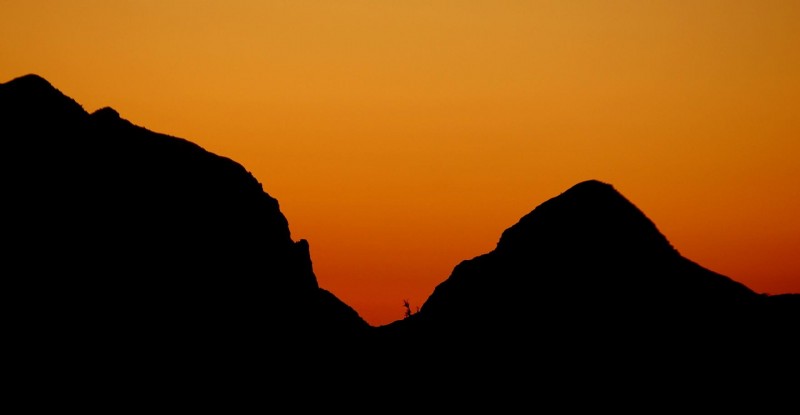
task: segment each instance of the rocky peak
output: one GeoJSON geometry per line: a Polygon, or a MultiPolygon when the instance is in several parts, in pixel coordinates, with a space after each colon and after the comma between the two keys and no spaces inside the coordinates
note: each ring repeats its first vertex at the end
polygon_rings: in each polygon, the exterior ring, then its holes
{"type": "MultiPolygon", "coordinates": [[[[74,100],[65,95],[43,78],[34,74],[28,74],[17,78],[0,85],[0,111],[2,115],[30,121],[37,120],[41,122],[54,122],[77,119],[87,115],[83,107],[74,100]]],[[[28,126],[35,127],[35,123],[28,126]]]]}

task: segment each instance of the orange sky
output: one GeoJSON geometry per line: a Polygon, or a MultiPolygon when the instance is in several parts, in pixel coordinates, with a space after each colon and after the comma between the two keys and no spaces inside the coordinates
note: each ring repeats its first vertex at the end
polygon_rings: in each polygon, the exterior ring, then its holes
{"type": "Polygon", "coordinates": [[[645,212],[683,255],[763,293],[800,292],[800,2],[795,0],[539,1],[336,0],[332,1],[8,0],[0,3],[0,83],[27,73],[38,73],[90,111],[110,105],[132,122],[158,132],[182,137],[245,165],[279,202],[295,239],[308,239],[319,283],[353,308],[375,326],[402,318],[404,298],[418,308],[459,261],[491,251],[503,231],[536,206],[586,178],[609,182],[645,212]]]}

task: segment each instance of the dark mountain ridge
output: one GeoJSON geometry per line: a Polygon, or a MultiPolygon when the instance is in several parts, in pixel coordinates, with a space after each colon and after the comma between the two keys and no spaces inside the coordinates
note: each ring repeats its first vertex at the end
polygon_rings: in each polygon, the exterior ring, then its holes
{"type": "Polygon", "coordinates": [[[503,344],[530,345],[557,340],[553,347],[560,348],[601,337],[614,346],[650,335],[660,341],[691,338],[716,343],[745,338],[756,331],[760,337],[792,335],[791,328],[800,316],[796,295],[770,296],[757,293],[740,283],[705,268],[682,256],[639,209],[608,184],[593,180],[588,180],[541,204],[502,234],[495,250],[459,264],[448,278],[438,285],[416,315],[380,328],[391,338],[411,336],[417,341],[456,342],[463,345],[488,334],[503,344]]]}
{"type": "MultiPolygon", "coordinates": [[[[494,252],[475,261],[496,262],[506,268],[510,265],[514,272],[493,272],[493,275],[502,275],[503,279],[497,282],[501,292],[531,294],[539,291],[551,298],[566,294],[559,302],[601,303],[607,301],[610,293],[627,301],[604,306],[599,309],[619,306],[628,308],[635,299],[644,297],[647,308],[661,308],[675,305],[684,308],[703,307],[722,303],[745,304],[755,299],[755,293],[743,285],[723,276],[704,269],[682,257],[644,214],[609,185],[592,179],[575,185],[561,195],[543,203],[503,233],[494,252]]],[[[469,261],[461,265],[453,277],[438,287],[421,309],[425,313],[447,307],[451,312],[454,305],[448,299],[448,285],[467,284],[469,261]]]]}
{"type": "Polygon", "coordinates": [[[125,338],[154,340],[188,350],[216,348],[238,343],[254,348],[291,342],[297,332],[310,339],[360,332],[369,326],[354,310],[317,285],[306,240],[292,241],[288,224],[277,202],[247,170],[232,160],[211,153],[184,139],[155,133],[124,120],[110,107],[90,114],[39,76],[27,75],[0,85],[0,123],[5,151],[4,170],[6,261],[4,291],[12,295],[25,325],[42,334],[41,326],[48,326],[62,335],[76,338],[117,335],[125,338]]]}
{"type": "Polygon", "coordinates": [[[2,130],[6,234],[4,293],[11,299],[13,322],[23,334],[23,345],[47,353],[71,345],[73,352],[99,342],[105,346],[98,352],[112,359],[135,348],[152,360],[191,360],[200,355],[273,363],[301,355],[300,364],[309,364],[315,355],[340,369],[365,363],[366,375],[380,376],[413,368],[453,379],[435,368],[447,362],[459,367],[467,355],[471,364],[486,369],[506,366],[543,368],[548,356],[570,356],[572,362],[628,361],[669,349],[669,356],[706,356],[713,350],[734,345],[737,353],[756,342],[778,357],[783,346],[794,345],[800,308],[800,294],[766,296],[682,257],[646,216],[609,184],[590,179],[539,205],[503,233],[494,251],[461,262],[412,316],[381,327],[370,327],[357,312],[317,284],[306,240],[294,241],[278,203],[243,166],[186,140],[153,132],[129,122],[108,106],[90,114],[43,79],[30,74],[0,85],[0,126],[2,130]]]}
{"type": "Polygon", "coordinates": [[[543,203],[503,233],[494,251],[459,264],[448,279],[438,286],[414,318],[421,320],[446,320],[450,325],[461,321],[468,326],[483,318],[486,325],[495,325],[494,320],[514,321],[517,316],[530,316],[537,307],[561,310],[561,317],[606,319],[616,312],[615,319],[647,316],[671,319],[683,316],[692,320],[700,316],[759,307],[768,298],[754,292],[742,284],[704,268],[680,255],[647,217],[610,185],[594,180],[588,180],[543,203]],[[465,315],[472,315],[474,320],[466,321],[465,315]],[[592,310],[593,317],[586,315],[586,309],[592,310]]]}

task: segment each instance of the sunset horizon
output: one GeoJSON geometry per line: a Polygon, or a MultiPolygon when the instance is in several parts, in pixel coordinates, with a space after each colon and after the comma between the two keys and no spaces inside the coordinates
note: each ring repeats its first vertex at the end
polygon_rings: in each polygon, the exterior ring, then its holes
{"type": "Polygon", "coordinates": [[[78,8],[70,2],[51,2],[38,8],[27,2],[7,3],[0,18],[0,84],[27,74],[38,74],[90,113],[109,106],[138,127],[191,141],[208,151],[243,165],[279,203],[294,240],[307,239],[317,281],[375,327],[403,319],[405,300],[416,311],[459,263],[493,251],[503,232],[542,203],[589,179],[608,183],[639,208],[682,256],[762,294],[800,293],[800,163],[800,49],[800,5],[789,1],[743,2],[585,2],[478,2],[467,4],[413,2],[398,4],[347,1],[339,3],[234,1],[221,7],[212,2],[88,2],[78,8]]]}

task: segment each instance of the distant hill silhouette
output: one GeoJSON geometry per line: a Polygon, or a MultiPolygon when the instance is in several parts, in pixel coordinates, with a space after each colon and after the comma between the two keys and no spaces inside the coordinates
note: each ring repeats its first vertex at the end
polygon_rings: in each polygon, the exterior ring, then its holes
{"type": "Polygon", "coordinates": [[[39,76],[26,75],[0,85],[0,128],[4,150],[4,273],[2,289],[9,311],[9,330],[18,349],[42,357],[40,364],[109,364],[110,368],[183,364],[184,375],[209,371],[208,365],[227,365],[272,373],[288,364],[285,374],[297,372],[305,382],[326,372],[331,383],[347,370],[370,386],[397,376],[403,380],[469,383],[503,376],[509,368],[551,381],[564,373],[602,373],[622,367],[665,368],[677,361],[704,362],[719,354],[763,359],[772,364],[795,352],[800,304],[800,294],[764,295],[682,257],[643,213],[609,184],[589,179],[536,207],[503,233],[495,250],[460,263],[413,315],[384,326],[371,327],[352,308],[318,285],[306,240],[294,241],[278,203],[243,166],[186,140],[153,132],[129,122],[108,106],[91,114],[39,76]]]}
{"type": "Polygon", "coordinates": [[[704,268],[679,254],[643,213],[607,183],[590,180],[578,184],[540,205],[503,233],[495,250],[459,264],[445,281],[438,285],[416,314],[379,328],[381,339],[389,343],[438,344],[440,348],[460,348],[466,355],[489,354],[495,363],[509,359],[520,365],[519,356],[529,356],[533,351],[559,356],[569,354],[584,362],[614,361],[616,366],[669,349],[673,358],[694,362],[700,356],[722,352],[756,354],[758,358],[785,356],[788,345],[797,345],[800,324],[800,295],[790,294],[771,296],[757,293],[740,283],[704,268]]]}
{"type": "Polygon", "coordinates": [[[482,402],[528,404],[533,400],[561,407],[578,401],[595,409],[597,402],[625,406],[633,399],[653,404],[733,399],[730,390],[748,393],[767,385],[788,403],[793,395],[780,380],[797,373],[796,354],[800,347],[800,295],[788,294],[770,296],[757,293],[730,278],[711,271],[681,256],[643,213],[607,183],[591,180],[580,183],[538,206],[503,233],[494,251],[459,263],[448,278],[438,285],[416,314],[376,329],[376,348],[398,357],[392,373],[427,373],[426,379],[418,382],[451,383],[473,402],[482,402]],[[705,388],[723,390],[726,398],[710,397],[705,388]]]}

